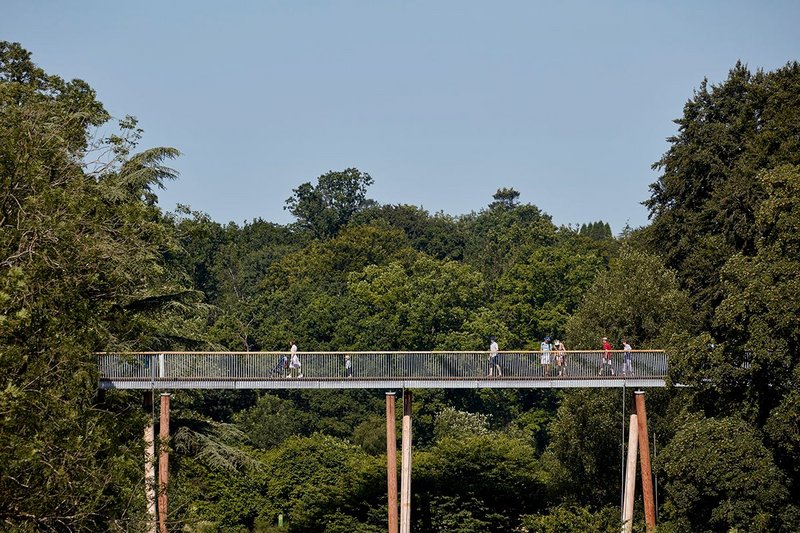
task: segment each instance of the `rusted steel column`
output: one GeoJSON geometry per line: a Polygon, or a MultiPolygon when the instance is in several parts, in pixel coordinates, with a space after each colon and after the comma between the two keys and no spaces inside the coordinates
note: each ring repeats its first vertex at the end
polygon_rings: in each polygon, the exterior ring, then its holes
{"type": "Polygon", "coordinates": [[[411,471],[412,467],[411,462],[412,435],[411,431],[412,427],[411,419],[412,403],[412,393],[404,390],[403,397],[402,445],[401,494],[400,525],[401,533],[410,533],[411,529],[411,471]]]}
{"type": "Polygon", "coordinates": [[[624,505],[622,518],[623,522],[623,533],[632,533],[632,525],[634,505],[635,486],[636,476],[636,466],[638,439],[638,424],[637,415],[630,415],[628,447],[625,478],[624,505]]]}
{"type": "Polygon", "coordinates": [[[386,435],[387,457],[387,477],[388,499],[388,529],[389,533],[398,533],[398,499],[397,476],[396,453],[396,429],[395,392],[386,392],[386,435]]]}
{"type": "Polygon", "coordinates": [[[648,532],[653,531],[656,525],[652,478],[647,425],[647,420],[645,404],[645,396],[643,391],[635,391],[635,397],[636,411],[638,419],[638,432],[642,487],[644,504],[646,528],[648,532]]]}
{"type": "Polygon", "coordinates": [[[168,466],[168,455],[170,404],[170,393],[161,393],[161,399],[159,445],[159,482],[158,499],[159,529],[160,533],[168,533],[167,522],[167,497],[168,477],[169,473],[168,466]]]}
{"type": "MultiPolygon", "coordinates": [[[[145,462],[144,466],[145,480],[145,488],[147,519],[146,531],[149,533],[157,533],[156,495],[155,490],[156,485],[155,470],[154,426],[152,417],[148,416],[148,421],[144,429],[145,453],[145,462]]],[[[152,409],[153,395],[153,391],[145,391],[143,394],[143,408],[150,414],[152,409]]]]}

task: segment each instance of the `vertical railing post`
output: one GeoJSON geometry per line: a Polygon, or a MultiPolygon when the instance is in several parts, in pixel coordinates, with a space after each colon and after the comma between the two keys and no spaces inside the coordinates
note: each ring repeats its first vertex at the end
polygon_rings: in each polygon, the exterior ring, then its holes
{"type": "Polygon", "coordinates": [[[649,440],[647,430],[647,420],[644,391],[636,391],[635,396],[638,430],[639,448],[642,484],[645,515],[645,519],[648,533],[654,530],[655,526],[655,514],[649,445],[649,440]]]}
{"type": "Polygon", "coordinates": [[[398,533],[398,511],[397,500],[398,496],[397,481],[396,448],[396,427],[395,392],[386,392],[386,436],[387,458],[387,480],[388,502],[388,529],[389,533],[398,533]]]}

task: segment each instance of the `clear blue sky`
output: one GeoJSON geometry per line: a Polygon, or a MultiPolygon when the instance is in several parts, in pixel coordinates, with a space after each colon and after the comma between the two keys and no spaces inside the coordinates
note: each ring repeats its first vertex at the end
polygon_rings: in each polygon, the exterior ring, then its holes
{"type": "Polygon", "coordinates": [[[382,203],[411,204],[457,216],[484,208],[499,187],[513,187],[521,193],[521,201],[537,204],[560,225],[606,220],[617,234],[628,221],[634,227],[647,224],[647,210],[641,205],[657,175],[649,167],[667,148],[666,138],[676,131],[673,121],[704,77],[718,84],[739,58],[753,69],[772,70],[800,57],[800,1],[560,2],[506,1],[356,1],[236,2],[138,1],[134,2],[5,0],[0,11],[0,39],[20,42],[47,72],[88,81],[113,116],[136,115],[145,131],[144,146],[169,145],[185,154],[173,164],[182,177],[160,193],[160,205],[169,210],[183,202],[221,222],[263,219],[283,224],[293,220],[283,207],[293,188],[328,171],[356,167],[375,178],[369,196],[382,203]]]}

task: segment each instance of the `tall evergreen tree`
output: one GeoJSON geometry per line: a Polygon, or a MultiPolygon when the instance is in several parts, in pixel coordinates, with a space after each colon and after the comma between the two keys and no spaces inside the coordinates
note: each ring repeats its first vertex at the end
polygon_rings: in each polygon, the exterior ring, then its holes
{"type": "Polygon", "coordinates": [[[667,266],[677,270],[696,307],[709,325],[715,307],[722,298],[718,272],[733,253],[753,254],[756,242],[755,213],[765,194],[763,186],[757,179],[758,174],[782,164],[800,164],[800,63],[793,62],[775,71],[751,73],[745,65],[738,63],[730,72],[727,80],[718,85],[710,85],[705,79],[692,99],[686,103],[682,117],[676,120],[678,134],[670,138],[670,148],[653,167],[663,173],[651,187],[652,195],[646,203],[654,222],[643,232],[651,249],[664,257],[667,266]]]}

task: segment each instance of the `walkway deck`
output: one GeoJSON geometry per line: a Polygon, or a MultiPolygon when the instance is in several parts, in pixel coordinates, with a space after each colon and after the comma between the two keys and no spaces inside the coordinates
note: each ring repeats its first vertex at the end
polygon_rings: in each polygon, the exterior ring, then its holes
{"type": "Polygon", "coordinates": [[[362,389],[477,388],[545,388],[664,387],[668,368],[668,358],[663,350],[637,350],[632,353],[633,374],[623,376],[623,351],[611,352],[611,365],[603,365],[603,351],[565,351],[563,367],[556,364],[555,351],[550,354],[551,365],[542,365],[542,352],[528,351],[500,352],[496,358],[500,369],[492,368],[489,376],[489,352],[298,352],[302,365],[299,371],[286,368],[283,359],[286,352],[162,352],[107,353],[97,354],[100,373],[99,387],[107,389],[362,389]]]}

